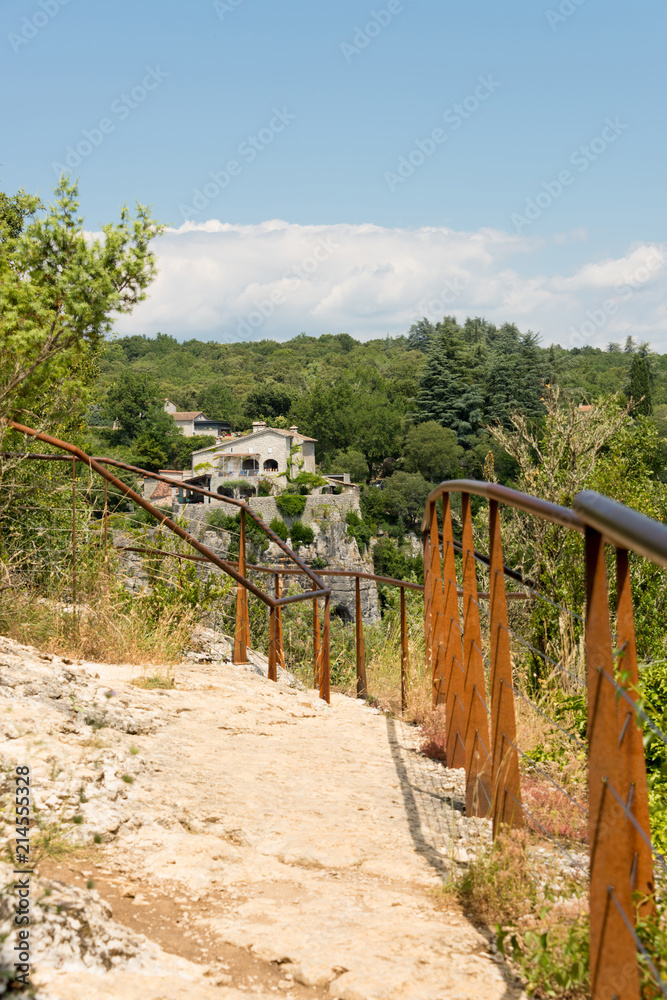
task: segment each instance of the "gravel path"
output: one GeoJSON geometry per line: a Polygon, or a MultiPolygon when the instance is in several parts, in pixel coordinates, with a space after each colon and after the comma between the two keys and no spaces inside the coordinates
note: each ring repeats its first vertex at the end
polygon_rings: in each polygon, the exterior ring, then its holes
{"type": "Polygon", "coordinates": [[[33,773],[33,796],[46,821],[60,824],[82,849],[57,863],[42,862],[42,887],[50,880],[52,895],[35,906],[40,922],[34,926],[35,981],[42,980],[41,998],[169,1000],[187,996],[231,1000],[272,997],[366,1000],[508,1000],[523,994],[507,980],[502,963],[488,952],[488,940],[458,913],[439,906],[437,889],[471,831],[463,816],[462,776],[418,754],[415,730],[352,699],[335,695],[329,708],[312,693],[272,683],[248,669],[227,664],[188,663],[176,669],[176,689],[147,691],[129,683],[140,672],[130,665],[70,664],[0,639],[0,727],[2,764],[30,763],[33,773]],[[70,893],[66,908],[50,905],[54,893],[70,893]]]}

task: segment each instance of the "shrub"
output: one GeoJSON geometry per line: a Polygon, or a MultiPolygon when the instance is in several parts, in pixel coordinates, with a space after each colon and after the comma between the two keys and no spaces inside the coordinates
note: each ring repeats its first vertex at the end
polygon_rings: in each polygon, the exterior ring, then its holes
{"type": "Polygon", "coordinates": [[[280,512],[283,516],[294,517],[299,517],[305,511],[306,500],[304,496],[292,494],[284,493],[276,498],[276,504],[280,512]]]}
{"type": "Polygon", "coordinates": [[[326,560],[319,556],[316,556],[311,563],[311,568],[315,570],[320,570],[326,568],[328,564],[326,560]]]}
{"type": "Polygon", "coordinates": [[[363,521],[361,517],[354,511],[348,511],[345,517],[348,535],[356,540],[360,551],[362,553],[367,549],[372,533],[371,526],[363,521]]]}
{"type": "Polygon", "coordinates": [[[207,514],[206,521],[208,525],[218,528],[237,533],[239,521],[238,516],[226,514],[220,509],[216,509],[207,514]]]}
{"type": "Polygon", "coordinates": [[[270,480],[264,479],[260,479],[258,483],[257,490],[257,495],[261,497],[267,497],[272,495],[272,484],[270,480]]]}
{"type": "Polygon", "coordinates": [[[271,520],[269,527],[282,541],[286,542],[289,535],[289,530],[283,520],[276,517],[271,520]]]}
{"type": "Polygon", "coordinates": [[[291,483],[301,488],[305,487],[307,492],[314,488],[322,487],[327,485],[327,481],[322,477],[314,473],[304,471],[300,471],[298,475],[291,480],[291,483]]]}
{"type": "Polygon", "coordinates": [[[290,531],[290,535],[293,545],[297,547],[304,545],[311,545],[314,539],[314,533],[312,528],[304,524],[300,521],[296,521],[293,525],[290,531]]]}
{"type": "Polygon", "coordinates": [[[423,583],[423,558],[418,555],[414,556],[404,553],[391,538],[383,538],[377,541],[373,549],[373,561],[376,574],[397,579],[409,580],[416,579],[418,583],[423,583]]]}

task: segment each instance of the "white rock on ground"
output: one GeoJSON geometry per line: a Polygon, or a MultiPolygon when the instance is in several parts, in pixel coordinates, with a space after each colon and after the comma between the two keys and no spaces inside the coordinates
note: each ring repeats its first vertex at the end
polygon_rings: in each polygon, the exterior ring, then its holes
{"type": "MultiPolygon", "coordinates": [[[[253,1000],[277,995],[345,1000],[506,1000],[523,996],[489,948],[488,939],[459,914],[439,907],[436,891],[451,864],[466,851],[461,841],[462,776],[422,757],[415,748],[415,731],[354,700],[334,694],[330,708],[316,696],[227,663],[189,663],[176,668],[176,689],[146,691],[129,683],[141,671],[127,664],[70,663],[0,638],[0,757],[6,838],[10,838],[14,764],[30,763],[33,803],[52,830],[59,826],[85,852],[82,867],[127,886],[135,914],[146,906],[146,927],[160,940],[161,925],[147,920],[153,901],[159,897],[180,908],[183,941],[205,940],[209,962],[185,960],[114,920],[101,892],[65,884],[67,867],[33,884],[35,981],[42,983],[40,998],[170,1000],[187,997],[253,1000]],[[255,962],[254,972],[235,981],[220,957],[225,949],[255,962]]],[[[475,823],[472,841],[487,837],[485,824],[475,823]]],[[[12,933],[1,947],[5,962],[15,940],[12,933]]],[[[1,896],[6,923],[11,897],[1,896]]]]}

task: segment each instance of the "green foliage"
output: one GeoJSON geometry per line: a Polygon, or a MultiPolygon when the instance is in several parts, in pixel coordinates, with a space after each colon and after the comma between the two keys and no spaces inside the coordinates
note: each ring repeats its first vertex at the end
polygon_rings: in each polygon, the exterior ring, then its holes
{"type": "Polygon", "coordinates": [[[257,495],[261,497],[267,497],[272,495],[272,489],[273,485],[271,481],[267,479],[259,479],[257,486],[257,495]]]}
{"type": "Polygon", "coordinates": [[[423,560],[421,556],[414,556],[404,551],[390,538],[385,537],[378,540],[373,549],[373,561],[376,574],[397,579],[423,583],[423,560]]]}
{"type": "Polygon", "coordinates": [[[639,354],[633,354],[626,391],[626,396],[634,402],[634,412],[644,416],[649,416],[652,412],[652,404],[650,378],[650,372],[646,358],[639,354]]]}
{"type": "Polygon", "coordinates": [[[276,383],[267,382],[258,386],[248,394],[245,404],[245,415],[252,420],[263,419],[269,423],[279,417],[285,417],[289,414],[292,403],[292,396],[284,387],[276,383]]]}
{"type": "MultiPolygon", "coordinates": [[[[160,405],[160,395],[156,379],[151,374],[126,370],[121,372],[109,389],[105,401],[103,413],[110,420],[117,422],[126,439],[131,441],[140,433],[143,421],[152,409],[160,405]]],[[[173,427],[173,420],[168,418],[173,427]]]]}
{"type": "Polygon", "coordinates": [[[102,226],[104,240],[90,239],[84,234],[83,221],[78,215],[78,185],[63,177],[55,189],[56,201],[40,216],[40,200],[22,193],[0,204],[0,311],[3,347],[0,363],[0,416],[46,424],[53,430],[61,423],[72,435],[78,428],[88,401],[89,389],[96,376],[95,363],[104,335],[111,330],[113,314],[128,313],[143,297],[156,272],[155,258],[148,246],[160,229],[145,207],[138,204],[134,221],[125,207],[118,224],[102,226]]]}
{"type": "Polygon", "coordinates": [[[289,536],[289,529],[282,519],[274,517],[269,524],[269,528],[283,541],[286,542],[289,536]]]}
{"type": "Polygon", "coordinates": [[[333,473],[349,473],[351,480],[355,483],[366,482],[369,476],[369,466],[367,461],[360,449],[350,448],[336,452],[333,457],[327,471],[333,473]]]}
{"type": "Polygon", "coordinates": [[[452,430],[460,443],[464,441],[481,427],[483,418],[482,406],[483,397],[477,386],[473,371],[467,361],[456,333],[446,330],[431,341],[427,363],[420,379],[415,401],[413,419],[418,422],[434,421],[452,430]]]}
{"type": "Polygon", "coordinates": [[[311,568],[315,570],[320,570],[326,568],[328,564],[326,560],[319,556],[316,556],[311,563],[311,568]]]}
{"type": "Polygon", "coordinates": [[[216,508],[206,515],[207,524],[213,527],[220,528],[232,532],[239,532],[240,516],[234,515],[227,514],[222,508],[216,508]]]}
{"type": "Polygon", "coordinates": [[[643,724],[645,753],[648,779],[652,837],[655,848],[663,854],[667,853],[667,746],[658,733],[667,734],[667,660],[659,660],[640,665],[639,685],[640,703],[642,709],[656,728],[658,732],[647,723],[643,724]]]}
{"type": "Polygon", "coordinates": [[[348,535],[356,540],[360,553],[364,553],[369,545],[373,532],[373,527],[365,521],[354,511],[347,511],[345,517],[348,535]]]}
{"type": "MultiPolygon", "coordinates": [[[[589,924],[587,918],[581,917],[572,923],[533,930],[503,929],[496,925],[496,940],[498,949],[518,971],[530,994],[546,997],[587,997],[589,986],[589,924]]],[[[545,922],[549,911],[549,907],[543,907],[540,913],[541,920],[545,922]]]]}
{"type": "Polygon", "coordinates": [[[184,406],[184,409],[200,409],[210,420],[225,420],[235,426],[240,418],[239,406],[231,389],[221,379],[215,379],[201,389],[196,395],[196,405],[190,406],[184,406]]]}
{"type": "Polygon", "coordinates": [[[290,530],[290,537],[293,545],[297,548],[303,545],[310,545],[314,540],[314,533],[312,528],[308,525],[304,525],[301,520],[295,521],[290,530]]]}
{"type": "Polygon", "coordinates": [[[281,514],[288,517],[298,517],[304,512],[306,503],[305,496],[286,493],[283,493],[276,498],[276,504],[281,514]]]}
{"type": "Polygon", "coordinates": [[[291,480],[291,484],[295,485],[298,487],[305,487],[309,493],[311,489],[322,487],[327,485],[327,481],[320,475],[302,470],[291,480]]]}
{"type": "Polygon", "coordinates": [[[431,484],[427,482],[421,474],[417,473],[396,472],[384,481],[384,488],[382,492],[382,505],[386,516],[396,522],[401,516],[410,528],[417,528],[423,517],[426,500],[432,488],[431,484]]]}
{"type": "Polygon", "coordinates": [[[427,421],[409,429],[405,445],[405,466],[408,472],[419,472],[428,482],[437,482],[457,478],[460,473],[460,462],[465,450],[458,445],[456,436],[452,430],[445,428],[436,421],[427,421]]]}

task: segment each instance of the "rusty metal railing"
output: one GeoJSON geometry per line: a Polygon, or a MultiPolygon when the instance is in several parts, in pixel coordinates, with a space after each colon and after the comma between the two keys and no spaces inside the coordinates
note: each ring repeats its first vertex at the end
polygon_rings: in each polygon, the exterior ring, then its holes
{"type": "MultiPolygon", "coordinates": [[[[646,771],[638,699],[639,684],[628,552],[635,551],[659,566],[667,567],[667,527],[593,492],[578,493],[573,511],[495,484],[463,480],[442,483],[428,496],[423,523],[425,582],[425,625],[427,660],[431,673],[434,704],[444,704],[447,727],[447,759],[449,766],[465,768],[468,815],[492,816],[494,837],[502,828],[523,826],[526,809],[522,803],[515,707],[516,688],[511,653],[500,516],[501,504],[583,535],[586,594],[585,635],[588,705],[588,768],[590,864],[590,969],[593,1000],[640,1000],[638,950],[644,950],[634,928],[638,918],[651,913],[655,894],[646,771]],[[476,565],[479,555],[474,549],[471,494],[488,500],[488,569],[490,582],[489,629],[489,691],[486,684],[476,565]],[[609,607],[605,546],[615,547],[616,601],[615,615],[609,607]],[[462,541],[454,540],[450,494],[461,494],[462,541]],[[458,589],[456,553],[460,554],[462,589],[458,589]],[[442,502],[442,533],[438,524],[438,502],[442,502]],[[612,641],[612,617],[616,622],[616,641],[612,641]]],[[[667,996],[667,985],[654,976],[657,989],[667,996]]]]}
{"type": "MultiPolygon", "coordinates": [[[[27,454],[19,456],[30,460],[64,460],[72,463],[73,489],[73,524],[72,535],[73,557],[73,598],[76,605],[76,537],[74,517],[75,471],[77,461],[82,463],[152,516],[160,526],[167,528],[198,552],[206,561],[234,579],[237,584],[236,622],[233,659],[235,663],[247,663],[247,651],[250,646],[249,612],[247,594],[252,593],[269,609],[270,621],[269,662],[269,677],[276,681],[278,660],[282,654],[279,650],[279,624],[280,608],[288,604],[312,600],[319,633],[319,599],[324,601],[323,627],[315,658],[314,672],[321,699],[330,702],[330,603],[331,591],[307,565],[244,503],[128,465],[113,459],[91,457],[78,447],[10,420],[9,425],[18,432],[69,453],[72,457],[31,455],[27,454]],[[237,566],[219,557],[187,531],[105,468],[108,464],[166,482],[175,487],[181,486],[191,491],[205,493],[217,501],[231,504],[241,510],[239,559],[237,566]],[[312,582],[314,588],[301,594],[283,597],[266,593],[248,578],[246,570],[246,519],[249,515],[272,542],[276,543],[293,563],[295,568],[312,582]]],[[[108,513],[105,487],[104,534],[106,540],[108,513]]]]}

